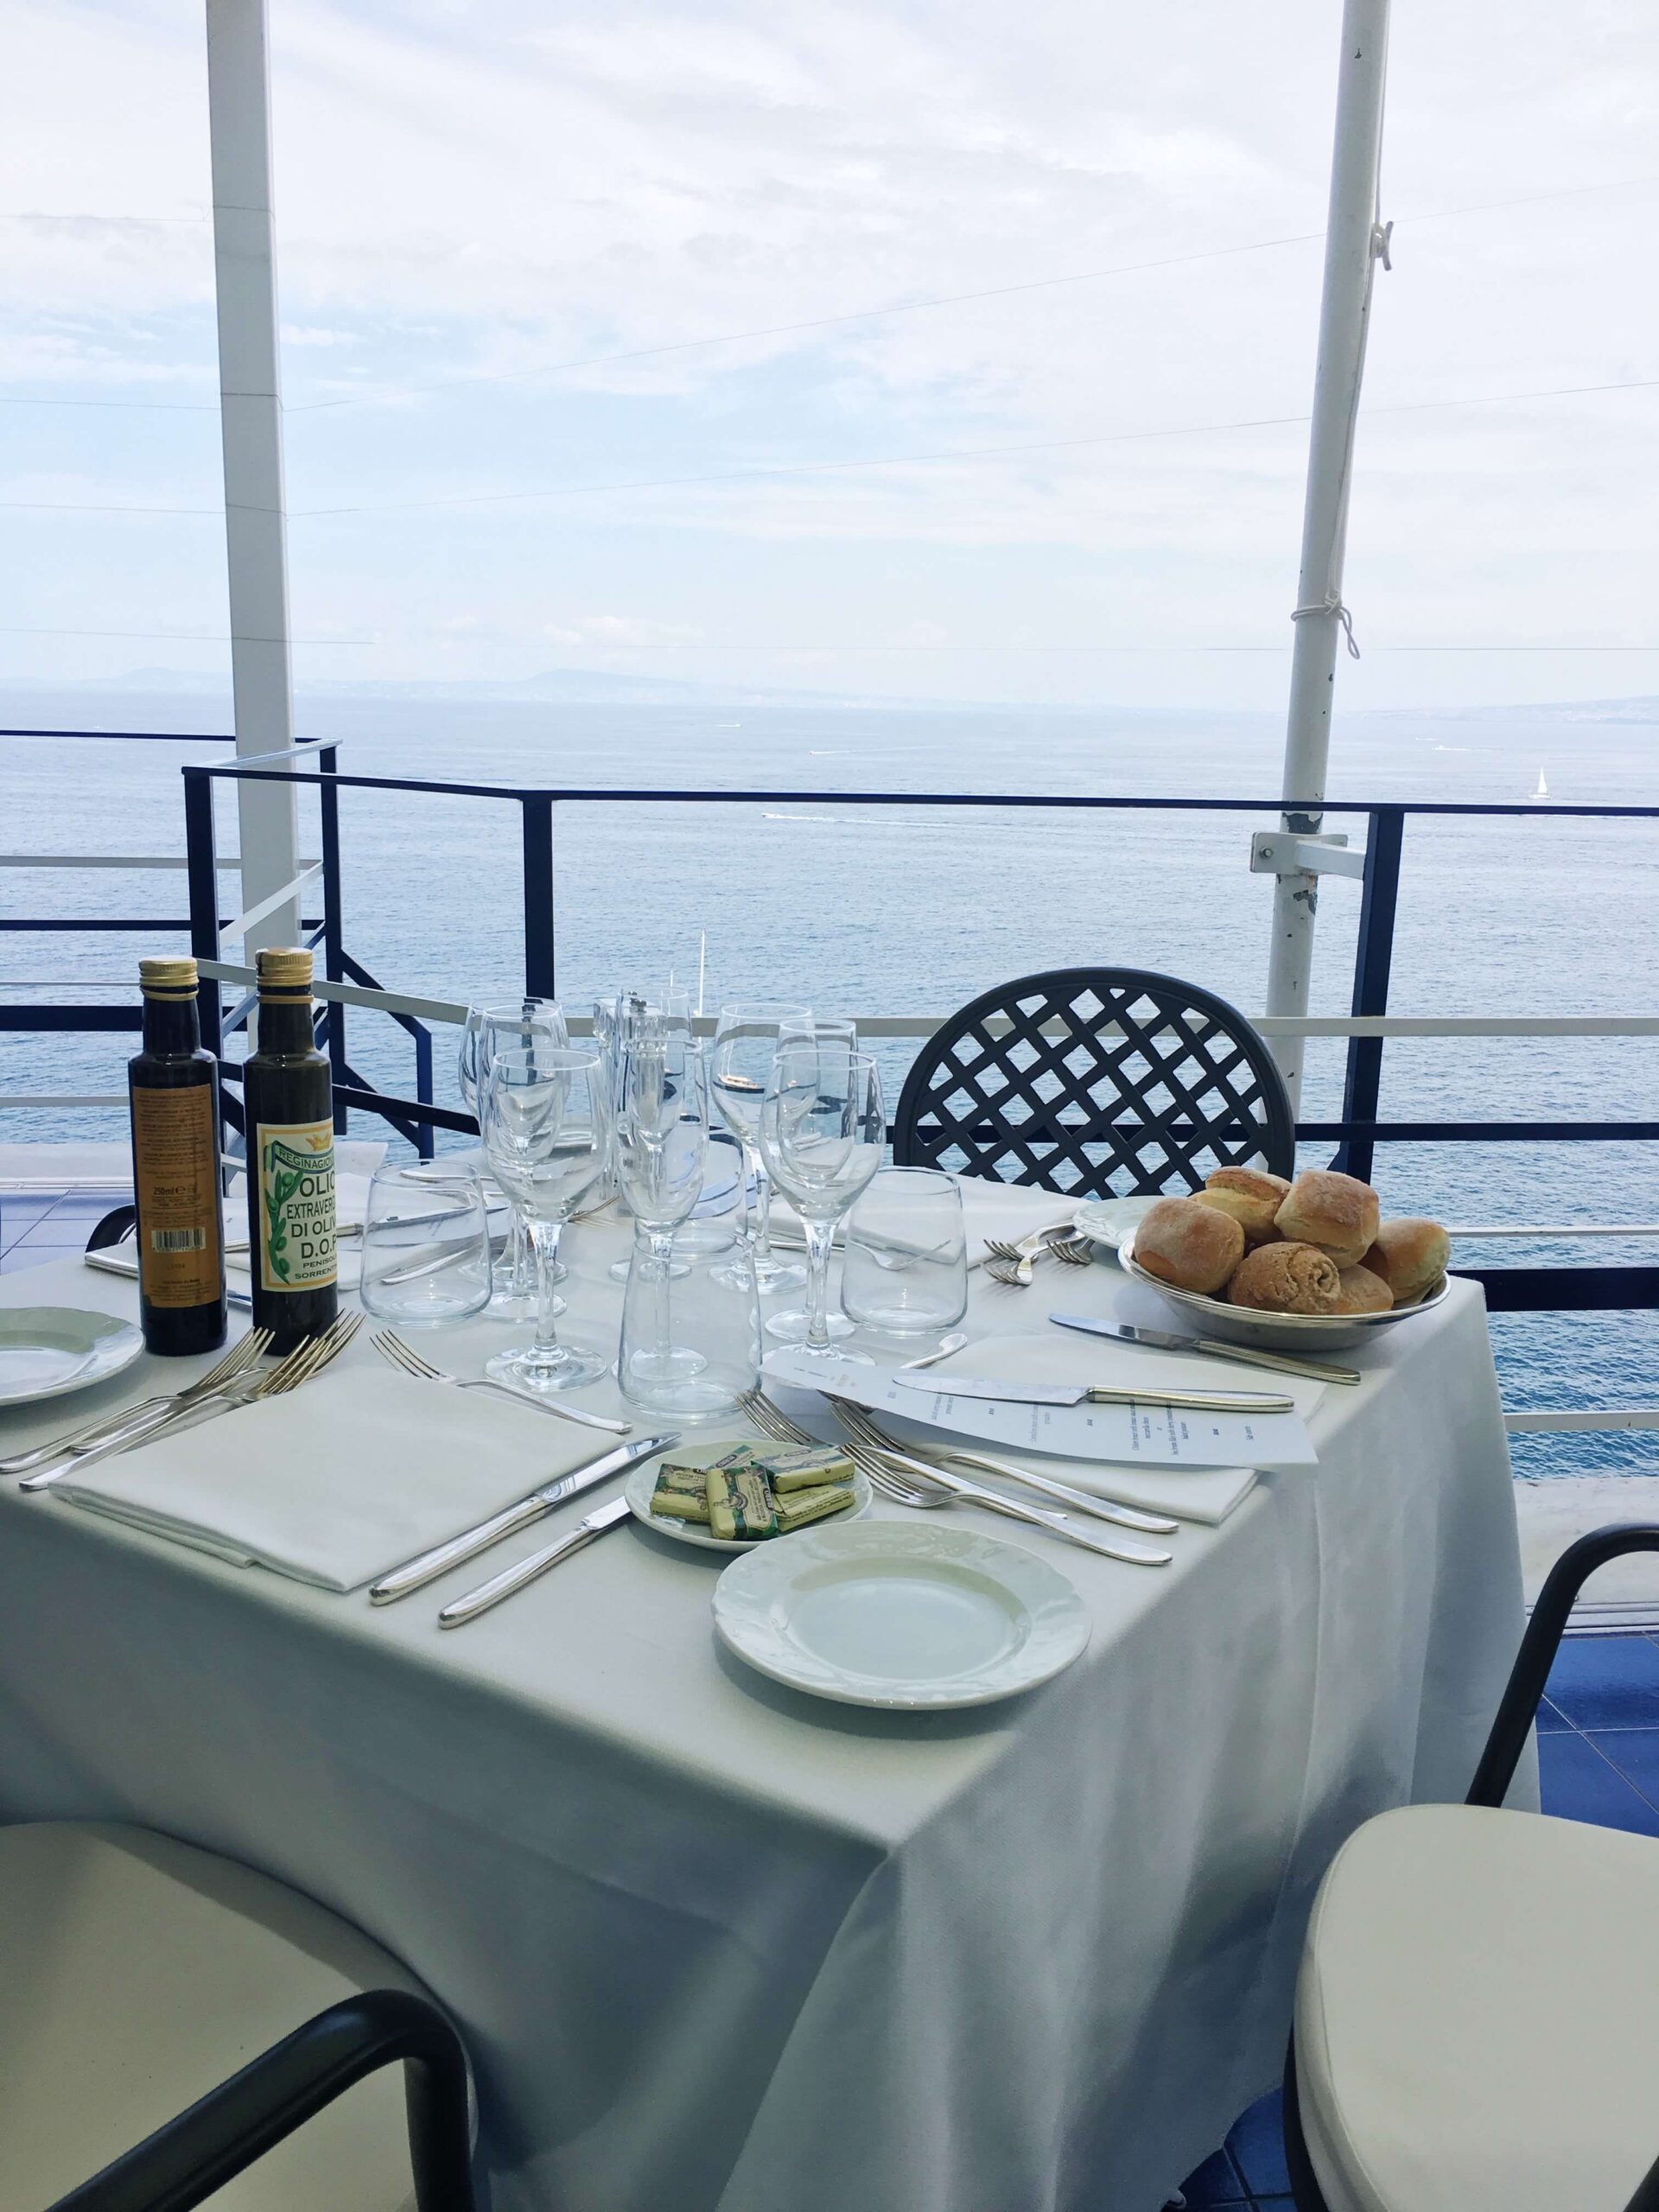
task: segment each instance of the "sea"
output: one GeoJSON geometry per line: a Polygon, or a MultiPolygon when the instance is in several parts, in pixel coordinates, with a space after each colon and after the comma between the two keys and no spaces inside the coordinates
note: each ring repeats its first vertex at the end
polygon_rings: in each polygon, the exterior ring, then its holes
{"type": "MultiPolygon", "coordinates": [[[[1263,1004],[1272,884],[1248,869],[1251,830],[1271,825],[1283,723],[1273,715],[936,705],[759,696],[541,697],[508,691],[344,687],[302,696],[300,734],[340,741],[342,773],[631,794],[564,802],[556,810],[556,958],[560,996],[583,1010],[601,992],[676,979],[716,1005],[748,995],[806,1001],[822,1014],[944,1014],[999,980],[1069,963],[1133,964],[1195,980],[1250,1013],[1263,1004]],[[1261,815],[1014,809],[996,802],[1005,793],[1262,799],[1261,815]],[[983,795],[972,809],[929,808],[928,792],[983,795]],[[917,803],[872,808],[849,795],[879,790],[917,803]],[[652,798],[665,790],[711,794],[706,804],[652,798]],[[776,793],[757,803],[721,800],[734,789],[776,793]]],[[[1363,846],[1366,823],[1343,806],[1395,799],[1524,805],[1509,818],[1414,817],[1408,821],[1389,1000],[1395,1014],[1655,1013],[1659,821],[1551,818],[1531,804],[1541,779],[1558,804],[1659,804],[1659,699],[1564,706],[1354,714],[1338,726],[1326,824],[1363,846]]],[[[473,1002],[512,995],[522,979],[519,814],[510,798],[348,789],[340,796],[346,946],[385,987],[473,1002]]],[[[1386,1119],[1653,1119],[1659,1099],[1659,1039],[1390,1041],[1384,1052],[1382,1112],[1386,1119]]],[[[1398,1144],[1382,1149],[1375,1174],[1386,1211],[1427,1213],[1459,1225],[1659,1223],[1659,1178],[1651,1146],[1398,1144]]],[[[7,737],[7,846],[11,852],[182,855],[181,762],[227,757],[213,745],[7,737]]],[[[1511,1408],[1652,1403],[1659,1375],[1659,1313],[1494,1316],[1503,1395],[1511,1408]]],[[[229,728],[228,702],[212,691],[146,684],[6,687],[0,703],[8,728],[213,734],[229,728]]],[[[186,948],[176,927],[92,934],[8,931],[0,1001],[130,998],[141,952],[186,948]]],[[[182,917],[181,874],[4,869],[10,918],[182,917]]],[[[126,1039],[0,1033],[0,1096],[121,1091],[126,1039]]],[[[1659,1471],[1652,1432],[1514,1439],[1518,1473],[1659,1471]]],[[[1551,1238],[1464,1243],[1470,1264],[1659,1264],[1659,1238],[1551,1238]]],[[[1313,1010],[1347,1012],[1359,901],[1356,880],[1329,877],[1320,899],[1313,1010]]],[[[353,1063],[390,1091],[413,1090],[412,1043],[390,1020],[353,1016],[353,1063]]],[[[123,1109],[7,1109],[5,1138],[119,1137],[123,1109]]],[[[1335,1118],[1340,1106],[1343,1046],[1310,1046],[1304,1115],[1335,1118]]],[[[878,1054],[894,1098],[912,1047],[895,1042],[878,1054]]],[[[219,851],[237,851],[233,798],[219,796],[219,851]]],[[[302,852],[318,852],[315,798],[301,799],[302,852]]],[[[439,1101],[456,1100],[447,1036],[440,1031],[439,1101]]]]}

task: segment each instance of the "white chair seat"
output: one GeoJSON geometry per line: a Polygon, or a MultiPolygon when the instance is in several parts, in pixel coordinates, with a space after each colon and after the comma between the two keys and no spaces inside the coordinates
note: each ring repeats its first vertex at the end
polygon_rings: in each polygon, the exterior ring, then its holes
{"type": "Polygon", "coordinates": [[[1297,2085],[1308,2156],[1332,2212],[1621,2212],[1659,2152],[1659,1841],[1548,1817],[1458,1806],[1428,1806],[1388,1813],[1359,1828],[1331,1866],[1314,1906],[1300,1970],[1295,2010],[1297,2085]]]}
{"type": "MultiPolygon", "coordinates": [[[[426,1992],[397,1961],[349,1924],[286,1887],[237,1864],[137,1827],[50,1822],[0,1827],[0,2212],[39,2212],[319,2012],[351,1994],[381,1986],[426,1992]]],[[[219,2212],[397,2212],[413,2202],[400,2065],[369,2076],[209,2200],[219,2212]]]]}

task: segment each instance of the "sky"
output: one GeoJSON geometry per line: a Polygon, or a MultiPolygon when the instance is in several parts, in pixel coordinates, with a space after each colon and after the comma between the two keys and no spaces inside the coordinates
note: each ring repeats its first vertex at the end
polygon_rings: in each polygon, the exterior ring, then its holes
{"type": "MultiPolygon", "coordinates": [[[[529,6],[524,0],[270,0],[290,566],[297,682],[512,682],[550,667],[884,697],[1270,709],[1285,696],[1338,59],[1332,0],[891,3],[529,6]]],[[[1396,0],[1382,176],[1395,269],[1380,276],[1352,499],[1346,593],[1363,656],[1338,677],[1348,705],[1440,708],[1659,692],[1659,315],[1650,238],[1659,213],[1659,16],[1641,0],[1396,0]]],[[[0,0],[0,683],[228,667],[201,0],[0,0]]]]}

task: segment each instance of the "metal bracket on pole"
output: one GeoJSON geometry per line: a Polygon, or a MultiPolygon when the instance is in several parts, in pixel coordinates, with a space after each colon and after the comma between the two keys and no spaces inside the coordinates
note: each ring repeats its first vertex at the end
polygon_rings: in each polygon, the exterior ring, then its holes
{"type": "Polygon", "coordinates": [[[1277,876],[1336,874],[1363,880],[1367,860],[1363,851],[1349,849],[1346,833],[1310,835],[1283,831],[1256,831],[1251,842],[1250,872],[1277,876]]]}

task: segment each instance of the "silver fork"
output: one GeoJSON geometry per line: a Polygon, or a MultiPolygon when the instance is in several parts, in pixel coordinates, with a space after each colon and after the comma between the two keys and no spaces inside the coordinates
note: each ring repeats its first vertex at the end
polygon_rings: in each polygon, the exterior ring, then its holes
{"type": "Polygon", "coordinates": [[[866,1409],[849,1402],[837,1402],[836,1414],[847,1433],[879,1452],[902,1452],[931,1466],[939,1460],[976,1469],[1033,1490],[1065,1509],[1146,1534],[1170,1535],[1178,1533],[1179,1522],[1137,1509],[1115,1504],[1008,1462],[982,1454],[942,1446],[907,1446],[885,1431],[866,1409]]]}
{"type": "Polygon", "coordinates": [[[1030,1287],[1036,1260],[1054,1249],[1048,1240],[1070,1234],[1073,1224],[1069,1220],[1045,1226],[1019,1240],[984,1239],[987,1252],[991,1255],[986,1264],[986,1272],[997,1281],[1018,1287],[1030,1287]]]}
{"type": "MultiPolygon", "coordinates": [[[[1070,1524],[1064,1515],[1029,1506],[890,1448],[878,1453],[853,1438],[849,1431],[849,1453],[875,1489],[895,1502],[924,1510],[937,1510],[961,1501],[978,1504],[1026,1524],[1039,1527],[1063,1541],[1119,1562],[1148,1567],[1162,1567],[1173,1562],[1173,1554],[1142,1546],[1108,1542],[1070,1524]]],[[[830,1397],[831,1408],[846,1430],[843,1402],[830,1397]]]]}
{"type": "Polygon", "coordinates": [[[0,1474],[22,1474],[57,1457],[77,1454],[132,1427],[149,1427],[172,1412],[209,1395],[253,1364],[269,1346],[271,1332],[257,1328],[245,1334],[212,1370],[177,1393],[153,1395],[116,1414],[104,1414],[80,1427],[30,1450],[0,1458],[0,1474]]]}
{"type": "Polygon", "coordinates": [[[371,1340],[372,1346],[388,1363],[418,1379],[440,1382],[460,1389],[483,1390],[584,1427],[622,1436],[631,1433],[630,1423],[533,1396],[488,1378],[468,1379],[457,1377],[435,1366],[391,1330],[378,1332],[371,1340]]]}
{"type": "Polygon", "coordinates": [[[245,1371],[211,1395],[198,1400],[167,1419],[137,1433],[126,1433],[94,1446],[66,1465],[26,1477],[19,1484],[20,1491],[31,1492],[48,1488],[67,1473],[78,1474],[105,1457],[112,1456],[203,1417],[212,1417],[290,1390],[318,1373],[345,1349],[362,1323],[361,1313],[340,1314],[327,1331],[305,1339],[273,1368],[251,1381],[245,1371]]]}

